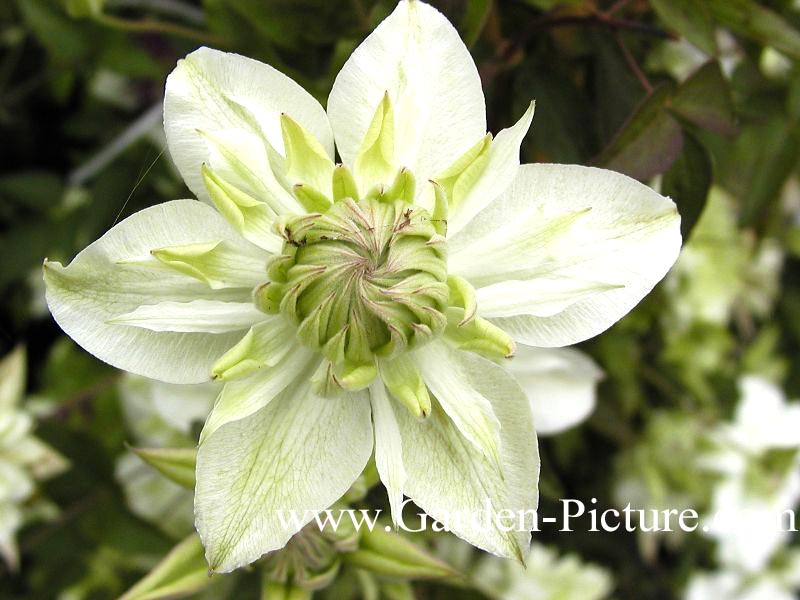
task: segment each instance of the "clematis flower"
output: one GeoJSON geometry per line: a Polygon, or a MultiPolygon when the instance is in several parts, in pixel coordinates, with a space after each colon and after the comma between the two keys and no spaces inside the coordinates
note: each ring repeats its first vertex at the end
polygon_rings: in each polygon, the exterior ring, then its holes
{"type": "Polygon", "coordinates": [[[477,69],[455,29],[438,11],[420,1],[404,0],[353,53],[337,77],[325,109],[296,83],[266,64],[202,47],[182,60],[167,80],[164,116],[168,147],[181,175],[199,200],[179,200],[148,208],[123,221],[65,266],[45,262],[48,306],[59,325],[84,348],[118,368],[172,383],[198,383],[213,378],[225,384],[203,429],[197,456],[196,524],[213,571],[230,571],[284,545],[298,529],[282,524],[277,510],[295,510],[305,523],[346,491],[373,455],[396,519],[405,494],[436,520],[487,509],[528,511],[518,531],[482,527],[475,519],[449,519],[457,536],[491,553],[520,559],[526,555],[537,501],[538,454],[526,392],[499,363],[513,359],[515,344],[543,347],[570,345],[602,332],[629,311],[667,272],[680,250],[679,218],[674,203],[639,183],[617,173],[577,166],[519,165],[519,146],[533,118],[533,104],[516,124],[493,137],[486,133],[485,105],[477,69]]]}

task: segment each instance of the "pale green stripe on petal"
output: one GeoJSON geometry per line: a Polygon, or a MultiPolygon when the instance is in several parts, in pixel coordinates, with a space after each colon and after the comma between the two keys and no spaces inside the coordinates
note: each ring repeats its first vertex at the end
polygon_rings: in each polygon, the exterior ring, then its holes
{"type": "Polygon", "coordinates": [[[309,186],[330,198],[332,191],[332,179],[334,164],[330,157],[318,141],[304,127],[284,113],[281,117],[281,123],[286,159],[285,163],[286,171],[285,176],[291,185],[301,184],[309,186]]]}
{"type": "Polygon", "coordinates": [[[229,181],[223,178],[203,164],[202,171],[203,180],[209,196],[216,207],[234,228],[247,240],[270,253],[277,254],[282,246],[282,242],[272,228],[277,214],[265,203],[254,198],[229,181]]]}
{"type": "Polygon", "coordinates": [[[228,572],[252,562],[268,552],[282,548],[289,538],[313,518],[313,511],[326,509],[346,492],[364,468],[372,453],[373,439],[369,401],[364,395],[322,399],[311,392],[306,381],[292,386],[262,409],[249,417],[223,426],[205,440],[198,450],[195,501],[196,526],[206,549],[206,557],[212,572],[228,572]],[[290,510],[296,511],[298,522],[294,524],[289,515],[290,510]]]}
{"type": "Polygon", "coordinates": [[[487,318],[511,316],[525,314],[540,317],[548,317],[558,314],[575,303],[592,295],[624,287],[619,285],[590,281],[583,281],[578,279],[539,277],[527,281],[509,280],[477,289],[476,296],[481,315],[487,318]]]}
{"type": "Polygon", "coordinates": [[[266,317],[252,302],[242,302],[238,303],[207,300],[194,300],[187,302],[177,302],[167,301],[156,304],[141,305],[132,311],[109,319],[108,323],[137,327],[156,332],[212,333],[217,334],[243,330],[266,317]]]}
{"type": "MultiPolygon", "coordinates": [[[[406,166],[421,183],[441,172],[486,134],[485,103],[477,69],[467,49],[452,24],[436,9],[422,2],[404,0],[364,41],[349,58],[336,78],[328,102],[328,112],[336,137],[337,147],[345,164],[352,167],[383,97],[387,96],[393,108],[393,160],[395,169],[406,166]]],[[[391,179],[380,183],[390,185],[391,179]]]]}
{"type": "Polygon", "coordinates": [[[291,351],[295,348],[294,339],[296,331],[292,325],[283,317],[263,315],[263,320],[253,326],[242,339],[219,359],[215,364],[212,370],[212,374],[215,379],[230,380],[245,376],[260,368],[275,366],[291,351]]]}
{"type": "MultiPolygon", "coordinates": [[[[280,161],[273,154],[282,155],[284,151],[279,115],[286,113],[318,140],[329,156],[333,157],[334,147],[332,135],[325,111],[313,97],[290,78],[271,67],[252,59],[207,48],[200,48],[180,61],[167,80],[164,110],[164,126],[170,153],[188,186],[201,200],[210,200],[201,179],[200,167],[210,161],[210,152],[202,132],[213,134],[221,130],[241,130],[262,141],[267,157],[262,150],[258,158],[258,172],[273,172],[269,180],[280,182],[282,178],[280,161]]],[[[254,157],[241,155],[245,159],[250,160],[254,157]]]]}
{"type": "Polygon", "coordinates": [[[375,463],[382,482],[386,488],[390,504],[392,519],[396,527],[402,519],[402,510],[403,490],[406,479],[406,474],[402,458],[402,442],[393,407],[383,383],[379,380],[370,386],[370,396],[375,434],[375,463]]]}
{"type": "Polygon", "coordinates": [[[519,342],[535,346],[561,346],[575,343],[601,333],[630,311],[664,276],[676,259],[681,246],[680,219],[674,203],[646,186],[622,174],[590,167],[537,164],[521,166],[511,186],[450,240],[449,269],[472,283],[478,291],[478,314],[482,315],[481,294],[496,315],[489,318],[519,342]],[[560,299],[563,309],[550,315],[557,302],[540,316],[542,299],[535,291],[541,281],[573,281],[572,301],[567,293],[560,299]],[[508,283],[507,293],[518,292],[518,297],[503,299],[497,288],[493,294],[480,288],[510,281],[524,281],[530,290],[508,283]],[[591,281],[609,288],[591,290],[591,281]]]}
{"type": "Polygon", "coordinates": [[[254,246],[220,241],[215,242],[192,244],[155,249],[150,253],[161,263],[180,272],[205,282],[213,289],[236,287],[254,288],[267,280],[266,267],[271,255],[254,246]]]}
{"type": "Polygon", "coordinates": [[[489,400],[500,425],[500,460],[502,472],[466,439],[438,404],[434,404],[431,416],[425,420],[416,419],[405,411],[395,411],[403,445],[403,461],[408,475],[404,492],[431,517],[448,525],[452,532],[469,543],[489,552],[520,561],[526,556],[538,501],[539,460],[536,440],[527,399],[519,386],[505,370],[486,359],[469,353],[460,353],[455,361],[464,378],[463,384],[489,400]],[[502,522],[510,531],[504,531],[497,527],[496,511],[511,510],[515,516],[502,522]],[[486,514],[487,508],[494,513],[485,526],[483,519],[471,520],[470,516],[486,514]]]}
{"type": "Polygon", "coordinates": [[[520,165],[520,146],[531,125],[536,104],[532,101],[528,109],[516,124],[509,128],[500,131],[489,147],[486,153],[485,164],[471,181],[458,182],[454,190],[456,194],[448,220],[448,237],[458,233],[471,219],[509,187],[513,181],[520,165]]]}
{"type": "Polygon", "coordinates": [[[200,440],[201,444],[218,429],[228,423],[248,417],[268,404],[302,374],[307,371],[314,355],[311,351],[301,346],[291,337],[282,337],[282,343],[287,349],[277,361],[272,364],[263,363],[261,367],[245,378],[227,382],[220,394],[201,432],[200,440]]]}
{"type": "Polygon", "coordinates": [[[491,402],[469,385],[461,363],[458,359],[459,351],[451,350],[445,343],[437,341],[425,345],[413,354],[413,359],[426,384],[445,412],[465,438],[480,452],[499,467],[499,433],[500,425],[493,412],[491,402]]]}
{"type": "Polygon", "coordinates": [[[270,147],[266,147],[263,139],[248,131],[240,129],[225,129],[212,132],[201,130],[199,132],[208,149],[208,162],[203,164],[209,167],[220,176],[269,208],[271,217],[289,212],[297,212],[300,208],[290,192],[290,185],[288,181],[281,183],[270,161],[270,154],[276,152],[270,147]]]}
{"type": "Polygon", "coordinates": [[[54,262],[46,262],[44,270],[48,305],[56,321],[66,333],[89,352],[116,367],[152,378],[174,383],[198,383],[209,380],[211,368],[215,361],[241,338],[241,332],[219,334],[155,332],[140,328],[108,323],[111,319],[131,312],[140,306],[164,301],[183,302],[194,300],[210,300],[232,302],[250,301],[250,291],[245,289],[212,290],[203,282],[166,268],[153,269],[131,264],[149,259],[152,249],[191,244],[210,239],[235,240],[239,236],[212,207],[193,200],[178,200],[148,208],[125,219],[84,250],[66,267],[54,262]]]}

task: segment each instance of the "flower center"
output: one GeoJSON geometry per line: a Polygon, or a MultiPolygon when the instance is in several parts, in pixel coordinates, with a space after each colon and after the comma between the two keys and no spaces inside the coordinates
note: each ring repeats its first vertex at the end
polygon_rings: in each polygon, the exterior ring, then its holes
{"type": "Polygon", "coordinates": [[[270,282],[259,295],[259,304],[269,312],[280,312],[297,326],[299,341],[320,350],[330,363],[328,375],[337,386],[347,389],[358,389],[370,383],[377,373],[375,358],[392,356],[426,342],[441,333],[447,324],[446,310],[449,298],[446,263],[446,242],[436,230],[427,211],[400,200],[369,199],[355,200],[347,198],[333,204],[324,214],[315,213],[285,218],[277,227],[284,240],[283,251],[269,266],[270,282]]]}

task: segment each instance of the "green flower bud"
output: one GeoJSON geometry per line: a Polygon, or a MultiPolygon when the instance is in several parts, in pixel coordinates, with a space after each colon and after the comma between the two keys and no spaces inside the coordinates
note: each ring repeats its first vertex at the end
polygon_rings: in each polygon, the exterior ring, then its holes
{"type": "Polygon", "coordinates": [[[347,519],[342,519],[335,531],[330,525],[320,529],[315,522],[309,524],[291,538],[285,547],[264,559],[262,570],[265,585],[276,591],[283,588],[310,591],[325,588],[334,580],[340,569],[342,556],[357,550],[359,541],[359,534],[352,522],[347,519]]]}
{"type": "Polygon", "coordinates": [[[349,197],[337,202],[327,211],[285,218],[276,225],[284,241],[283,253],[268,268],[270,283],[256,291],[256,303],[271,313],[277,307],[286,318],[297,326],[298,339],[309,347],[319,350],[330,363],[322,365],[314,377],[320,389],[337,388],[353,390],[366,388],[377,376],[376,357],[390,357],[426,342],[443,331],[447,324],[446,312],[450,291],[447,281],[445,244],[426,210],[401,200],[413,190],[413,177],[401,171],[395,184],[378,199],[355,200],[349,197]]]}

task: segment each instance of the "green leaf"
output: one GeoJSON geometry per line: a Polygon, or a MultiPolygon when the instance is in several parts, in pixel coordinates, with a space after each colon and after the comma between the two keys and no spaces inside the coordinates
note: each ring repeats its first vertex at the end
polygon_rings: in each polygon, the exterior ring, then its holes
{"type": "Polygon", "coordinates": [[[712,181],[713,168],[710,156],[703,146],[690,134],[684,131],[684,144],[682,153],[665,174],[662,183],[662,193],[672,198],[677,204],[681,218],[681,232],[684,240],[688,239],[690,233],[702,213],[712,181]]]}
{"type": "Polygon", "coordinates": [[[83,24],[69,19],[62,11],[47,0],[17,0],[17,5],[23,20],[37,39],[48,51],[58,63],[75,63],[85,58],[90,52],[94,38],[86,35],[86,29],[83,24]]]}
{"type": "Polygon", "coordinates": [[[639,180],[647,180],[658,174],[665,172],[680,155],[683,145],[683,136],[680,124],[667,109],[673,93],[672,86],[665,84],[654,91],[638,108],[595,162],[603,167],[624,173],[639,180]]]}
{"type": "Polygon", "coordinates": [[[477,41],[481,33],[489,15],[492,4],[492,0],[468,0],[465,14],[462,19],[460,28],[462,37],[466,45],[470,47],[477,41]]]}
{"type": "Polygon", "coordinates": [[[766,143],[756,146],[757,150],[753,156],[752,173],[749,188],[743,198],[741,221],[743,225],[753,225],[766,220],[768,207],[779,200],[781,196],[780,192],[787,179],[794,169],[800,156],[800,123],[788,128],[783,119],[777,118],[759,127],[762,132],[757,141],[766,143]]]}
{"type": "MultiPolygon", "coordinates": [[[[13,204],[43,213],[55,207],[61,200],[64,190],[61,179],[54,173],[46,171],[17,171],[0,177],[0,197],[4,205],[13,204]]],[[[2,206],[2,211],[7,210],[6,206],[2,206]]]]}
{"type": "Polygon", "coordinates": [[[762,6],[752,0],[708,0],[707,4],[716,20],[738,33],[765,45],[771,46],[787,55],[796,59],[800,59],[800,32],[776,12],[762,6]]]}
{"type": "Polygon", "coordinates": [[[689,122],[722,135],[732,135],[736,132],[733,102],[729,85],[716,61],[709,61],[691,76],[679,89],[670,103],[670,108],[673,113],[689,122]]]}
{"type": "Polygon", "coordinates": [[[718,51],[715,35],[714,22],[707,3],[703,0],[651,0],[651,4],[659,17],[669,28],[673,29],[708,55],[716,55],[718,51]]]}
{"type": "Polygon", "coordinates": [[[62,0],[67,13],[72,17],[80,18],[81,17],[88,17],[100,14],[102,11],[106,0],[62,0]]]}
{"type": "Polygon", "coordinates": [[[169,479],[189,489],[194,489],[195,481],[196,448],[131,448],[142,460],[156,469],[169,479]]]}
{"type": "Polygon", "coordinates": [[[208,572],[208,567],[205,560],[203,547],[197,535],[193,534],[176,546],[142,579],[125,593],[119,600],[155,600],[182,597],[201,591],[209,585],[211,581],[208,572]]]}

